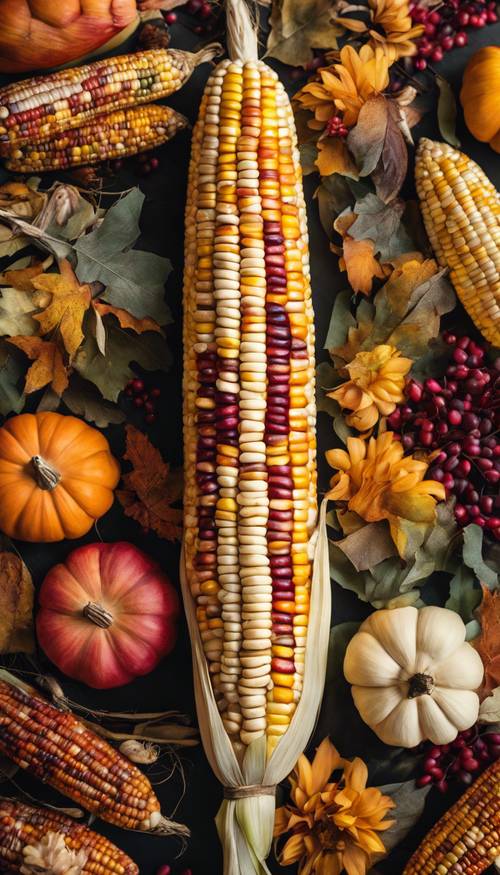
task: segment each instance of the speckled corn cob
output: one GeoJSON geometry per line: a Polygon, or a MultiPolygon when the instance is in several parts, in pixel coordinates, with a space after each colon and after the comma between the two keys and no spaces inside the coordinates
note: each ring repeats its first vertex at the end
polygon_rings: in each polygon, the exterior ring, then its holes
{"type": "Polygon", "coordinates": [[[489,341],[496,346],[500,345],[500,196],[480,167],[463,153],[444,143],[421,139],[418,147],[415,170],[416,186],[427,233],[438,262],[450,270],[450,276],[461,302],[476,326],[489,341]]]}
{"type": "Polygon", "coordinates": [[[477,875],[491,866],[500,852],[500,760],[495,760],[433,827],[405,867],[403,875],[477,875]]]}
{"type": "Polygon", "coordinates": [[[5,681],[0,681],[0,753],[39,779],[54,787],[86,810],[115,825],[132,829],[151,830],[161,822],[160,805],[148,780],[138,768],[120,754],[105,741],[83,725],[71,713],[58,710],[43,699],[29,694],[5,681]]]}
{"type": "Polygon", "coordinates": [[[208,81],[194,135],[186,214],[184,419],[186,474],[184,506],[186,567],[213,687],[225,728],[239,754],[253,741],[266,735],[269,755],[287,729],[301,694],[311,581],[310,539],[316,520],[316,461],[314,379],[314,329],[308,260],[308,239],[299,159],[292,113],[287,96],[275,73],[262,62],[222,62],[208,81]]]}
{"type": "Polygon", "coordinates": [[[106,838],[68,817],[49,809],[30,806],[15,800],[0,798],[0,870],[8,875],[16,875],[21,872],[24,860],[23,850],[28,846],[35,845],[50,832],[62,835],[68,849],[75,852],[84,851],[87,855],[87,861],[83,869],[83,875],[138,875],[138,868],[132,860],[106,838]]]}
{"type": "MultiPolygon", "coordinates": [[[[190,75],[196,64],[205,58],[183,51],[158,49],[114,57],[71,69],[14,83],[0,89],[0,145],[7,154],[13,146],[43,142],[64,131],[81,126],[98,115],[111,111],[164,98],[180,88],[190,75]]],[[[209,51],[205,56],[209,57],[214,53],[209,51]]]]}
{"type": "Polygon", "coordinates": [[[124,157],[154,148],[170,139],[181,129],[187,126],[187,119],[167,106],[147,105],[145,106],[121,110],[97,117],[83,127],[67,131],[57,136],[54,140],[13,148],[10,159],[5,164],[10,171],[26,173],[46,172],[71,167],[92,164],[119,157],[124,157]]]}

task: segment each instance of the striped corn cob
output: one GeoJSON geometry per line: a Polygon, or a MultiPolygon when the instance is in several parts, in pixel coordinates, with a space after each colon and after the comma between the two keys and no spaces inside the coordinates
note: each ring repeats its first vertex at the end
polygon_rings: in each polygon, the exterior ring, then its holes
{"type": "Polygon", "coordinates": [[[186,244],[184,345],[185,353],[185,560],[206,658],[223,723],[237,753],[265,734],[269,755],[287,729],[301,694],[308,615],[311,568],[308,546],[316,515],[314,363],[314,329],[308,261],[308,239],[299,159],[293,117],[287,96],[275,73],[262,62],[221,62],[207,84],[194,134],[186,214],[186,244]]]}
{"type": "Polygon", "coordinates": [[[179,89],[191,74],[196,65],[213,57],[216,47],[210,46],[197,54],[180,51],[159,49],[119,56],[51,74],[11,84],[0,90],[0,146],[3,155],[11,153],[12,147],[42,142],[72,128],[79,128],[88,121],[107,112],[153,101],[167,96],[179,89]]]}
{"type": "Polygon", "coordinates": [[[77,720],[72,713],[59,711],[42,698],[31,694],[6,681],[0,680],[0,753],[41,780],[51,785],[82,807],[110,823],[131,829],[150,830],[159,826],[162,821],[159,803],[148,780],[138,768],[120,754],[105,741],[77,720]]]}
{"type": "Polygon", "coordinates": [[[82,127],[59,134],[54,140],[12,148],[10,159],[6,161],[7,168],[12,171],[26,173],[44,172],[91,164],[119,157],[124,157],[154,148],[172,138],[177,132],[187,126],[187,119],[170,108],[155,104],[121,110],[97,117],[82,127]]]}
{"type": "Polygon", "coordinates": [[[495,859],[500,853],[500,760],[495,760],[433,827],[412,857],[404,870],[403,875],[465,875],[478,875],[494,863],[495,859]]]}
{"type": "Polygon", "coordinates": [[[480,167],[463,153],[444,143],[421,139],[417,152],[415,173],[417,190],[427,233],[437,259],[442,266],[450,269],[450,277],[461,301],[475,325],[494,346],[500,345],[500,196],[480,167]]]}
{"type": "Polygon", "coordinates": [[[63,836],[66,847],[73,852],[83,851],[88,856],[83,870],[83,875],[138,875],[138,868],[132,860],[106,838],[90,830],[86,827],[59,813],[49,809],[32,807],[15,800],[0,798],[0,870],[8,875],[20,873],[25,859],[23,851],[29,846],[36,845],[50,832],[63,836]]]}

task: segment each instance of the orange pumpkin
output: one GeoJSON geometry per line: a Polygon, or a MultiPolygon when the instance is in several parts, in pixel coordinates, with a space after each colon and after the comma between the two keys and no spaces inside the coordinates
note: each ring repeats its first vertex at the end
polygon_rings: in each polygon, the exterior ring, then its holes
{"type": "Polygon", "coordinates": [[[7,73],[38,70],[61,66],[100,50],[104,52],[118,45],[132,33],[139,21],[136,0],[0,0],[0,72],[7,73]]]}
{"type": "Polygon", "coordinates": [[[489,46],[481,49],[473,55],[465,70],[460,98],[464,111],[466,125],[475,138],[482,142],[487,142],[496,152],[500,152],[500,46],[489,46]]]}
{"type": "Polygon", "coordinates": [[[23,414],[10,418],[0,430],[0,530],[11,537],[31,542],[52,542],[68,538],[77,538],[89,531],[95,521],[109,510],[113,502],[113,491],[121,475],[118,463],[111,454],[108,442],[101,433],[76,417],[50,412],[33,414],[23,414]]]}
{"type": "Polygon", "coordinates": [[[167,577],[153,560],[133,545],[125,542],[95,543],[76,548],[64,561],[51,569],[43,582],[39,596],[40,608],[36,620],[38,640],[45,653],[65,674],[94,688],[105,689],[123,685],[137,677],[149,673],[174,646],[176,638],[176,620],[179,610],[177,593],[167,577]]]}

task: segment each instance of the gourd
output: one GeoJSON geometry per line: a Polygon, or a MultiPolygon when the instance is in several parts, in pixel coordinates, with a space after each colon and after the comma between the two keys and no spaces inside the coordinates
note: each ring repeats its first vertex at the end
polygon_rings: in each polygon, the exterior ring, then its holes
{"type": "Polygon", "coordinates": [[[8,420],[0,430],[0,530],[10,537],[33,542],[52,542],[68,538],[79,538],[89,530],[95,521],[108,511],[113,501],[113,491],[119,480],[120,470],[117,462],[112,455],[106,438],[98,431],[75,417],[49,412],[17,415],[8,420]]]}
{"type": "Polygon", "coordinates": [[[47,655],[65,674],[94,688],[103,689],[124,685],[140,675],[148,674],[174,646],[176,638],[176,620],[179,608],[177,595],[170,581],[155,562],[135,546],[125,542],[107,544],[98,542],[80,547],[69,554],[64,563],[55,565],[47,574],[41,588],[39,598],[40,607],[36,622],[38,641],[47,655]]]}
{"type": "Polygon", "coordinates": [[[435,744],[450,743],[459,732],[469,728],[478,718],[479,700],[475,691],[483,679],[483,664],[478,654],[465,640],[465,625],[455,612],[440,607],[428,606],[418,610],[414,607],[377,611],[366,620],[348,644],[344,662],[344,674],[352,689],[354,702],[362,718],[385,744],[412,748],[427,738],[435,744]]]}
{"type": "Polygon", "coordinates": [[[62,65],[83,57],[100,49],[104,52],[118,45],[131,34],[140,21],[135,0],[62,0],[0,0],[0,73],[11,73],[45,69],[62,65]]]}
{"type": "Polygon", "coordinates": [[[496,152],[500,152],[500,102],[499,98],[500,80],[500,46],[489,46],[482,48],[472,56],[465,70],[460,98],[464,111],[466,125],[475,138],[482,142],[487,142],[496,152]]]}

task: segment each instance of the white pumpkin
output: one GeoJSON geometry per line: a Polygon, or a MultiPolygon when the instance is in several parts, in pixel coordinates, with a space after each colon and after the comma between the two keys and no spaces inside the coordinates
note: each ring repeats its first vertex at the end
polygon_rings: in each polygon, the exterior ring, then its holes
{"type": "Polygon", "coordinates": [[[419,610],[411,606],[391,610],[379,610],[370,615],[350,641],[345,654],[344,673],[352,688],[354,702],[363,719],[385,744],[412,748],[427,738],[435,744],[447,744],[478,719],[479,700],[475,690],[480,686],[484,671],[480,656],[465,640],[465,625],[455,612],[430,605],[419,610]]]}

